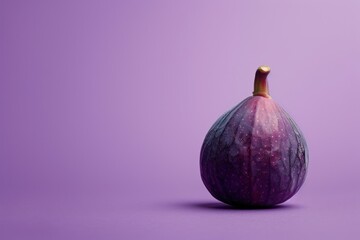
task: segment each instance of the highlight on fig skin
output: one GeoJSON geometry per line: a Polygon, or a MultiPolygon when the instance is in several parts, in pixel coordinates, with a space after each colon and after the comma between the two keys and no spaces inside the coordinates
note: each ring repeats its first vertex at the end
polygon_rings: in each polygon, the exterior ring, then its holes
{"type": "Polygon", "coordinates": [[[267,81],[270,68],[266,66],[261,66],[256,70],[253,95],[247,98],[221,116],[212,126],[205,137],[200,154],[200,170],[203,183],[213,197],[225,203],[238,207],[270,207],[284,202],[296,194],[305,181],[308,165],[309,154],[305,139],[301,131],[295,122],[283,108],[270,98],[267,81]]]}

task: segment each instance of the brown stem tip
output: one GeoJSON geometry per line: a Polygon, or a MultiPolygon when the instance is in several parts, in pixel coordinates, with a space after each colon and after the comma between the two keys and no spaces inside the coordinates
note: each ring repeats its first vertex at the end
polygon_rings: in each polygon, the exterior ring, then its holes
{"type": "Polygon", "coordinates": [[[257,70],[255,75],[254,88],[253,96],[260,96],[268,98],[272,98],[271,97],[269,94],[269,90],[267,81],[267,77],[270,72],[270,67],[266,66],[260,66],[257,70]]]}

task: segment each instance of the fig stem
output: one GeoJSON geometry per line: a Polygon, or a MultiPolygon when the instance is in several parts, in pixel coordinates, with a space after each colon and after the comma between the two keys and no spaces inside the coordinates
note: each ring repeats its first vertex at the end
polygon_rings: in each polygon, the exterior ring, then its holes
{"type": "Polygon", "coordinates": [[[270,72],[270,67],[266,66],[260,66],[257,70],[255,76],[254,85],[254,89],[253,96],[260,96],[268,98],[272,98],[271,97],[269,94],[269,90],[267,81],[267,77],[270,72]]]}

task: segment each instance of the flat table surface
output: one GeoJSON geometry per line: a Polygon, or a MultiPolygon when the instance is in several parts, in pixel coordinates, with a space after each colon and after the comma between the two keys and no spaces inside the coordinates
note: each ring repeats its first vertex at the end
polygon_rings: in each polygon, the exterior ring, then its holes
{"type": "Polygon", "coordinates": [[[235,209],[213,199],[205,193],[192,197],[180,196],[175,193],[171,195],[155,194],[142,199],[136,195],[126,197],[118,195],[70,195],[34,195],[21,198],[3,200],[0,207],[1,213],[0,222],[1,226],[0,237],[7,240],[24,239],[149,239],[279,239],[356,239],[360,232],[358,219],[360,211],[358,194],[344,192],[338,195],[330,194],[311,194],[304,189],[297,196],[285,203],[276,207],[267,209],[235,209]]]}

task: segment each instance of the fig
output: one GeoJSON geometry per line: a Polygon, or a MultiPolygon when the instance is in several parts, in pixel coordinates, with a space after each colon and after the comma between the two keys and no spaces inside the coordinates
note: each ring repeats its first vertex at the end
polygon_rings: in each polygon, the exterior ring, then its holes
{"type": "Polygon", "coordinates": [[[300,188],[303,184],[307,173],[309,155],[307,145],[303,134],[295,122],[283,108],[273,100],[269,94],[267,79],[271,69],[267,66],[261,66],[256,70],[253,95],[247,98],[221,116],[213,125],[208,132],[201,147],[200,160],[200,169],[202,181],[212,196],[220,201],[233,206],[266,207],[273,206],[284,202],[292,197],[300,188]]]}

